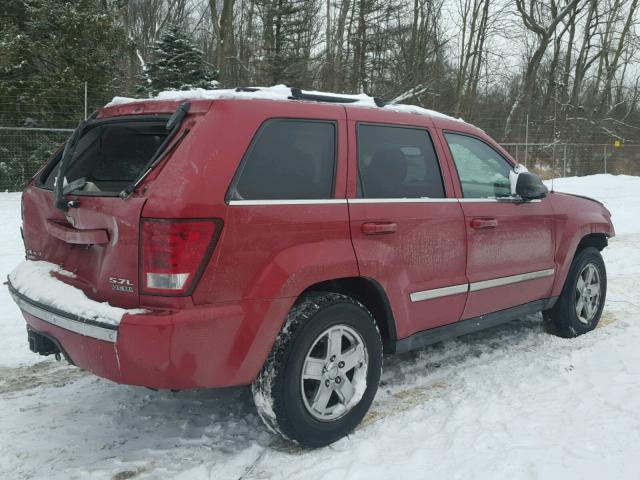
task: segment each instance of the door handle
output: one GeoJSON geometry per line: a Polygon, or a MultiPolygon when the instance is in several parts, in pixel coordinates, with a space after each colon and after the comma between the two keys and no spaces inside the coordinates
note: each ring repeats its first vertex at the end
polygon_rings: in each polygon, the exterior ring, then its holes
{"type": "Polygon", "coordinates": [[[397,232],[397,223],[393,222],[368,222],[362,224],[362,230],[364,234],[371,235],[389,234],[397,232]]]}
{"type": "Polygon", "coordinates": [[[477,229],[493,229],[497,227],[498,223],[497,219],[493,218],[473,218],[470,224],[472,228],[477,229]]]}

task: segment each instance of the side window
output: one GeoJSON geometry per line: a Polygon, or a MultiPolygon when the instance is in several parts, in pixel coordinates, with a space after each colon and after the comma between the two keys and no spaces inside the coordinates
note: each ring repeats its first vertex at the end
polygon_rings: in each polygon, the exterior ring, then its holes
{"type": "Polygon", "coordinates": [[[359,196],[365,198],[419,198],[423,197],[440,198],[444,197],[444,187],[438,161],[429,133],[425,129],[416,128],[360,124],[358,128],[358,154],[359,196]]]}
{"type": "Polygon", "coordinates": [[[281,119],[274,119],[265,123],[257,133],[242,162],[230,192],[230,200],[305,199],[327,199],[333,197],[333,188],[336,153],[336,128],[334,122],[281,119]]]}
{"type": "Polygon", "coordinates": [[[511,196],[509,173],[513,168],[505,159],[486,143],[469,136],[458,134],[446,133],[445,136],[451,152],[460,180],[464,198],[494,198],[511,196]]]}

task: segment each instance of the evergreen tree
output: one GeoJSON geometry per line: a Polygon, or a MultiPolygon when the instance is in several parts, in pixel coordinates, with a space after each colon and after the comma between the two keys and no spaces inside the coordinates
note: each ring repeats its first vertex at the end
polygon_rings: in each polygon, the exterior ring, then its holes
{"type": "Polygon", "coordinates": [[[191,88],[210,88],[216,84],[217,72],[203,62],[203,52],[198,49],[190,38],[178,26],[171,26],[162,36],[153,47],[154,60],[146,64],[142,77],[142,82],[138,87],[138,91],[154,94],[167,89],[185,90],[191,88]]]}
{"type": "Polygon", "coordinates": [[[115,8],[94,0],[3,0],[0,18],[0,96],[3,100],[3,107],[0,111],[0,123],[13,126],[74,126],[84,115],[84,83],[88,83],[90,108],[101,106],[120,90],[121,72],[118,67],[122,59],[128,57],[130,45],[123,29],[117,25],[115,8]]]}
{"type": "MultiPolygon", "coordinates": [[[[88,106],[89,112],[103,105],[116,94],[122,94],[123,76],[122,71],[123,59],[130,58],[130,45],[125,32],[117,23],[117,11],[111,2],[91,0],[2,0],[2,13],[0,19],[0,125],[12,127],[73,127],[84,117],[84,99],[85,81],[88,86],[88,106]]],[[[65,133],[28,133],[5,131],[0,139],[0,185],[18,190],[23,180],[32,174],[64,140],[65,133]]]]}

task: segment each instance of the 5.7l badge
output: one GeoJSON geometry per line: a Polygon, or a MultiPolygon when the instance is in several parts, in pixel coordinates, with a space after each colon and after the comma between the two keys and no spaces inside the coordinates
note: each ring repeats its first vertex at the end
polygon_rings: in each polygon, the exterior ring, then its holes
{"type": "Polygon", "coordinates": [[[109,277],[109,282],[114,290],[131,293],[135,290],[132,282],[128,279],[125,278],[109,277]]]}

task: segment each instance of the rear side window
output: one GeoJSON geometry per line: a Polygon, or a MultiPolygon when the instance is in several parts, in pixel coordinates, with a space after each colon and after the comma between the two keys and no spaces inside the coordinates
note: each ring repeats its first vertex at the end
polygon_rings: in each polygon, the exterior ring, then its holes
{"type": "Polygon", "coordinates": [[[444,197],[444,187],[438,161],[429,133],[425,129],[403,127],[360,124],[358,128],[358,158],[359,196],[366,198],[419,198],[423,197],[438,198],[444,197]]]}
{"type": "Polygon", "coordinates": [[[305,199],[327,199],[333,197],[333,188],[336,157],[336,127],[334,122],[284,119],[273,119],[262,125],[245,156],[230,191],[230,200],[305,199]]]}

